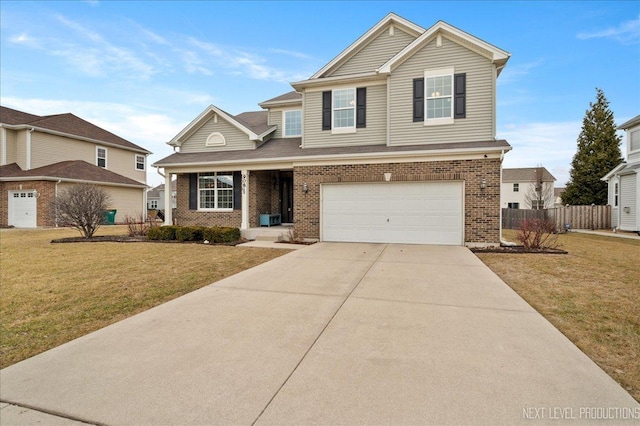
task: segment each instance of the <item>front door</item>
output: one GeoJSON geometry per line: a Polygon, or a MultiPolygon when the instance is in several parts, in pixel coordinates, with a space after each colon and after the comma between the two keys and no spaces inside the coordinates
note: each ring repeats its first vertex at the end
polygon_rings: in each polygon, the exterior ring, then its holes
{"type": "Polygon", "coordinates": [[[280,189],[281,211],[281,218],[283,223],[293,223],[293,172],[280,172],[280,189]]]}

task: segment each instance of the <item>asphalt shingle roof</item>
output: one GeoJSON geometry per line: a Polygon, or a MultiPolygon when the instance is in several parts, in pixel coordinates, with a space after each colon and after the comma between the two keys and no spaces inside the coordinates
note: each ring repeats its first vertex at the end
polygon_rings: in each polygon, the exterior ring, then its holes
{"type": "Polygon", "coordinates": [[[502,174],[502,178],[503,182],[533,182],[537,180],[537,170],[542,169],[542,182],[552,182],[556,180],[554,176],[545,168],[532,167],[534,168],[517,168],[503,169],[502,174]]]}

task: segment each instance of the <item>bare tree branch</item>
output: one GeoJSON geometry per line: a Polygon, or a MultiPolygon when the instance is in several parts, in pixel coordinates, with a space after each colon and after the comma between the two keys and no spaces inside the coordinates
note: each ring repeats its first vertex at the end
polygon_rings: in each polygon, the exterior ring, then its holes
{"type": "Polygon", "coordinates": [[[107,208],[110,202],[110,198],[107,192],[102,188],[95,185],[87,184],[76,184],[65,189],[58,195],[55,201],[55,206],[59,222],[69,225],[77,229],[86,238],[91,238],[102,223],[104,212],[107,208]]]}

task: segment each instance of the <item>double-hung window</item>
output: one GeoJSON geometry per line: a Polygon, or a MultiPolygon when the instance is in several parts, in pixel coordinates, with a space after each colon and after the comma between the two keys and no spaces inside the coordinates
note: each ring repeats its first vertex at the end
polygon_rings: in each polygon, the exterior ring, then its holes
{"type": "Polygon", "coordinates": [[[283,117],[284,137],[298,137],[302,135],[302,110],[291,110],[283,112],[283,117]]]}
{"type": "Polygon", "coordinates": [[[453,68],[430,70],[425,71],[425,83],[426,115],[425,124],[448,124],[453,123],[453,68]]]}
{"type": "Polygon", "coordinates": [[[141,155],[135,155],[135,166],[136,170],[139,170],[144,171],[145,169],[145,156],[141,155]]]}
{"type": "Polygon", "coordinates": [[[332,97],[333,100],[332,105],[332,130],[349,129],[355,129],[355,113],[356,107],[355,92],[355,88],[350,88],[346,89],[339,89],[333,90],[332,97]]]}
{"type": "Polygon", "coordinates": [[[519,192],[519,183],[514,183],[513,186],[513,192],[519,192]]]}
{"type": "Polygon", "coordinates": [[[97,147],[96,150],[96,165],[103,168],[107,168],[107,149],[103,147],[97,147]]]}
{"type": "Polygon", "coordinates": [[[199,209],[210,210],[233,210],[233,172],[211,172],[209,173],[200,173],[198,176],[198,203],[199,209]]]}
{"type": "Polygon", "coordinates": [[[630,132],[628,137],[629,139],[629,152],[631,152],[640,151],[640,130],[637,130],[630,132]]]}
{"type": "Polygon", "coordinates": [[[614,196],[613,205],[614,207],[618,207],[619,201],[619,184],[620,183],[616,182],[614,184],[614,196]]]}

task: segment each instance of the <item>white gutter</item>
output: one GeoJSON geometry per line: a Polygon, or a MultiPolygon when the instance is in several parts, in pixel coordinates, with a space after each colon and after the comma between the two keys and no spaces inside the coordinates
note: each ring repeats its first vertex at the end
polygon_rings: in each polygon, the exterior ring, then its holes
{"type": "Polygon", "coordinates": [[[140,187],[148,188],[147,184],[138,184],[140,185],[114,183],[99,181],[91,181],[79,179],[71,179],[55,177],[47,176],[35,176],[21,177],[12,176],[8,177],[0,177],[0,182],[5,181],[25,181],[23,182],[32,181],[54,181],[58,180],[66,182],[77,183],[88,183],[105,186],[125,187],[132,188],[142,188],[140,187]]]}

